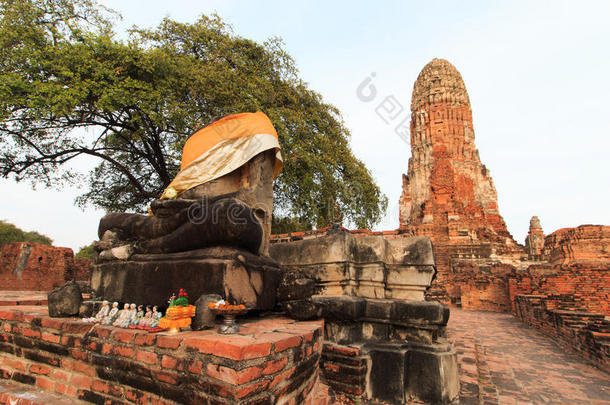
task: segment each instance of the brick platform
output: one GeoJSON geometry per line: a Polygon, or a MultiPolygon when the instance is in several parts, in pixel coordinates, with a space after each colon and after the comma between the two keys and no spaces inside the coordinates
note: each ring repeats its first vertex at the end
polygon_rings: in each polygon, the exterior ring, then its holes
{"type": "Polygon", "coordinates": [[[329,404],[328,388],[319,383],[319,361],[322,349],[323,321],[299,322],[280,317],[246,320],[239,335],[219,335],[215,331],[185,332],[176,335],[152,334],[142,331],[88,324],[73,318],[51,318],[46,315],[46,306],[5,306],[0,309],[0,378],[59,394],[65,398],[96,403],[119,404],[272,404],[329,404]]]}

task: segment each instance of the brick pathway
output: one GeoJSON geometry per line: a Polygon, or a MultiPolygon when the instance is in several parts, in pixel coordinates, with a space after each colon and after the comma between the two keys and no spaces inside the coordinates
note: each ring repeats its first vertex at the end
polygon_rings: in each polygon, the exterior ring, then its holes
{"type": "Polygon", "coordinates": [[[554,343],[552,339],[525,325],[509,314],[460,310],[452,308],[448,329],[448,337],[454,344],[458,353],[461,386],[460,395],[460,405],[473,404],[610,404],[610,375],[588,364],[578,355],[571,353],[554,343]]]}

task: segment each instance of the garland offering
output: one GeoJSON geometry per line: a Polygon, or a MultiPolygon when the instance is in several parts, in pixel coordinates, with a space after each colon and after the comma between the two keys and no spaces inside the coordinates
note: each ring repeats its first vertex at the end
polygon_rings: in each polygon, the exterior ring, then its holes
{"type": "Polygon", "coordinates": [[[212,302],[207,305],[213,313],[224,316],[224,322],[219,326],[218,331],[221,334],[234,334],[239,332],[239,326],[235,320],[236,316],[245,314],[248,310],[245,305],[240,304],[238,305],[232,305],[223,300],[216,302],[212,302]]]}
{"type": "Polygon", "coordinates": [[[178,295],[173,294],[168,301],[169,306],[166,312],[166,316],[162,318],[159,323],[159,327],[170,329],[177,329],[189,326],[191,325],[191,318],[195,316],[195,306],[188,304],[188,294],[184,289],[180,289],[178,295]]]}
{"type": "Polygon", "coordinates": [[[211,310],[219,314],[228,315],[237,315],[242,314],[246,312],[246,307],[241,304],[237,305],[233,305],[229,304],[223,300],[218,301],[214,303],[214,302],[209,303],[208,306],[211,310]]]}
{"type": "Polygon", "coordinates": [[[237,305],[232,305],[225,302],[225,300],[219,300],[221,301],[214,302],[210,302],[207,306],[211,309],[215,309],[236,310],[243,310],[247,308],[245,306],[241,304],[237,305]]]}

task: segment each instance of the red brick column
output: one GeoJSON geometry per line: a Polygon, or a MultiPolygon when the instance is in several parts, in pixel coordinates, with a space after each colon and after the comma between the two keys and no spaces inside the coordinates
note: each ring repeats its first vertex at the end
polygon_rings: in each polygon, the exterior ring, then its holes
{"type": "Polygon", "coordinates": [[[330,343],[325,343],[323,349],[321,367],[325,380],[330,386],[338,392],[342,392],[359,397],[363,395],[365,390],[367,370],[367,365],[366,356],[362,354],[359,347],[351,347],[330,343]]]}

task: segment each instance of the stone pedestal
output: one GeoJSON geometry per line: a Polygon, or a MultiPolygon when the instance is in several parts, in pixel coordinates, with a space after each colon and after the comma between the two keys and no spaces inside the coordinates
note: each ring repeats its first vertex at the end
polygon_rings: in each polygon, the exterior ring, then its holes
{"type": "Polygon", "coordinates": [[[283,273],[278,263],[268,257],[258,256],[244,250],[225,247],[213,247],[180,253],[151,255],[135,255],[126,261],[113,261],[98,263],[93,266],[91,285],[96,296],[110,301],[133,302],[140,304],[164,304],[171,294],[176,292],[181,288],[185,288],[194,300],[204,294],[218,294],[232,303],[241,304],[253,309],[266,310],[272,309],[276,301],[276,295],[283,273]]]}
{"type": "Polygon", "coordinates": [[[451,345],[447,344],[420,345],[415,343],[411,344],[386,343],[384,344],[367,344],[362,347],[362,353],[366,355],[371,359],[371,368],[370,379],[367,384],[367,393],[370,398],[396,404],[402,404],[411,403],[412,398],[431,404],[448,404],[459,395],[459,381],[456,354],[451,345]]]}
{"type": "Polygon", "coordinates": [[[446,327],[449,317],[449,308],[437,302],[411,302],[395,300],[339,296],[334,297],[314,297],[309,300],[285,303],[286,311],[293,316],[309,313],[324,318],[325,340],[323,371],[328,382],[335,390],[376,401],[383,401],[395,404],[406,404],[416,400],[434,404],[449,404],[459,395],[459,383],[456,351],[446,338],[446,327]],[[303,310],[304,305],[310,309],[303,310]]]}

